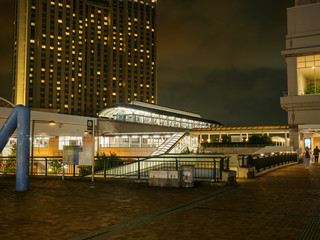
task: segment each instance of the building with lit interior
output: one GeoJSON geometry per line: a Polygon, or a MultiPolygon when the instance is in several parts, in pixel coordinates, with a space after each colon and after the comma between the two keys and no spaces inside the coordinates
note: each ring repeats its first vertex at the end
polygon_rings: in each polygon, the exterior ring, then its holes
{"type": "Polygon", "coordinates": [[[105,109],[99,113],[99,116],[105,118],[117,120],[121,120],[129,122],[143,123],[153,125],[174,127],[186,129],[200,128],[204,128],[217,127],[222,125],[221,123],[212,120],[204,119],[198,114],[170,108],[141,102],[137,101],[133,101],[128,104],[120,104],[110,108],[105,109]]]}
{"type": "Polygon", "coordinates": [[[320,1],[302,0],[296,0],[294,7],[287,9],[287,25],[286,50],[281,52],[287,63],[287,94],[280,99],[282,108],[288,112],[288,123],[290,127],[290,133],[291,145],[294,146],[294,149],[303,148],[307,146],[313,148],[320,145],[320,24],[320,1]]]}
{"type": "Polygon", "coordinates": [[[46,0],[42,1],[32,0],[28,1],[16,0],[15,42],[14,57],[14,79],[13,98],[15,104],[22,104],[33,109],[44,109],[66,114],[89,116],[97,116],[97,113],[107,107],[135,100],[157,104],[156,55],[156,0],[46,0]]]}
{"type": "MultiPolygon", "coordinates": [[[[100,112],[99,117],[94,118],[90,117],[62,114],[31,110],[31,128],[32,156],[61,156],[63,152],[63,145],[93,145],[96,153],[106,153],[114,152],[119,155],[136,156],[160,155],[172,150],[176,153],[182,153],[190,144],[195,149],[199,148],[197,136],[190,137],[190,131],[194,128],[199,127],[220,127],[223,125],[216,121],[204,119],[198,114],[142,102],[133,101],[129,104],[124,104],[106,109],[100,112]],[[87,125],[88,120],[93,120],[95,124],[94,135],[92,130],[88,132],[87,125]]],[[[0,107],[0,126],[2,126],[12,110],[12,106],[7,105],[6,107],[0,107]]],[[[13,137],[2,154],[6,155],[15,141],[13,137]]]]}

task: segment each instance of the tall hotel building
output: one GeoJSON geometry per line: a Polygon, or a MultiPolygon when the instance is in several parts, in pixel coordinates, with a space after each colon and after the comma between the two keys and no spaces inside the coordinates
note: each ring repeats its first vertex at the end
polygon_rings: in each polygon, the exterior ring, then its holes
{"type": "Polygon", "coordinates": [[[50,109],[61,113],[90,116],[94,116],[103,109],[119,103],[127,103],[134,100],[157,104],[156,57],[156,0],[16,0],[15,44],[14,61],[14,83],[13,96],[15,104],[22,104],[35,109],[50,109]]]}

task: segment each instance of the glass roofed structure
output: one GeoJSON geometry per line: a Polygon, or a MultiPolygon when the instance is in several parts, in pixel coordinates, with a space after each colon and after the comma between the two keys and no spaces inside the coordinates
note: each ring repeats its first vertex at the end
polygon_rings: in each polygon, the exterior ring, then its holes
{"type": "Polygon", "coordinates": [[[175,127],[187,129],[200,128],[205,128],[220,127],[223,125],[216,121],[204,119],[198,114],[170,108],[136,101],[133,101],[128,104],[120,104],[110,108],[105,109],[99,113],[99,117],[104,118],[123,121],[155,125],[171,127],[175,127]]]}

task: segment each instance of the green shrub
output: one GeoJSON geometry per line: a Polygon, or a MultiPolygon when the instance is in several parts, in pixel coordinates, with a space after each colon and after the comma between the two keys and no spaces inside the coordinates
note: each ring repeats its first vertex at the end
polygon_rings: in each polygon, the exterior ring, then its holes
{"type": "Polygon", "coordinates": [[[270,139],[272,138],[266,135],[259,135],[255,134],[251,136],[250,136],[248,140],[248,143],[255,144],[273,144],[272,140],[270,139]]]}
{"type": "MultiPolygon", "coordinates": [[[[315,94],[315,87],[313,83],[311,85],[310,83],[305,91],[305,94],[315,94]]],[[[320,84],[316,86],[316,94],[320,94],[320,84]]]]}
{"type": "Polygon", "coordinates": [[[50,159],[48,160],[49,168],[51,169],[50,173],[55,174],[62,172],[62,170],[63,160],[50,159]]]}
{"type": "Polygon", "coordinates": [[[221,136],[222,140],[222,143],[230,143],[231,141],[231,137],[232,136],[228,135],[225,134],[221,136]]]}
{"type": "MultiPolygon", "coordinates": [[[[110,152],[109,156],[104,153],[101,154],[101,156],[97,155],[97,160],[95,161],[94,170],[95,172],[100,171],[104,169],[104,161],[106,161],[106,169],[109,169],[114,167],[119,166],[124,164],[123,160],[116,155],[116,153],[114,153],[110,152]]],[[[79,169],[79,174],[80,176],[84,176],[92,174],[92,167],[90,166],[80,166],[79,169]]]]}
{"type": "Polygon", "coordinates": [[[11,148],[11,155],[10,153],[8,161],[6,161],[4,169],[4,172],[9,173],[15,173],[16,171],[16,159],[17,149],[17,145],[18,144],[14,143],[11,148]]]}

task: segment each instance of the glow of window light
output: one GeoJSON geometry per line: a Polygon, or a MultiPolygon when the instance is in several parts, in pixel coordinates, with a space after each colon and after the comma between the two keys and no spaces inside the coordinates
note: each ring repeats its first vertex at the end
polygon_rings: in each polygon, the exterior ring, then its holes
{"type": "Polygon", "coordinates": [[[311,67],[314,69],[317,67],[313,66],[311,67]]]}
{"type": "Polygon", "coordinates": [[[50,121],[49,124],[49,126],[55,126],[56,124],[54,121],[50,121]]]}
{"type": "Polygon", "coordinates": [[[259,155],[264,156],[263,152],[262,154],[259,155]]]}

